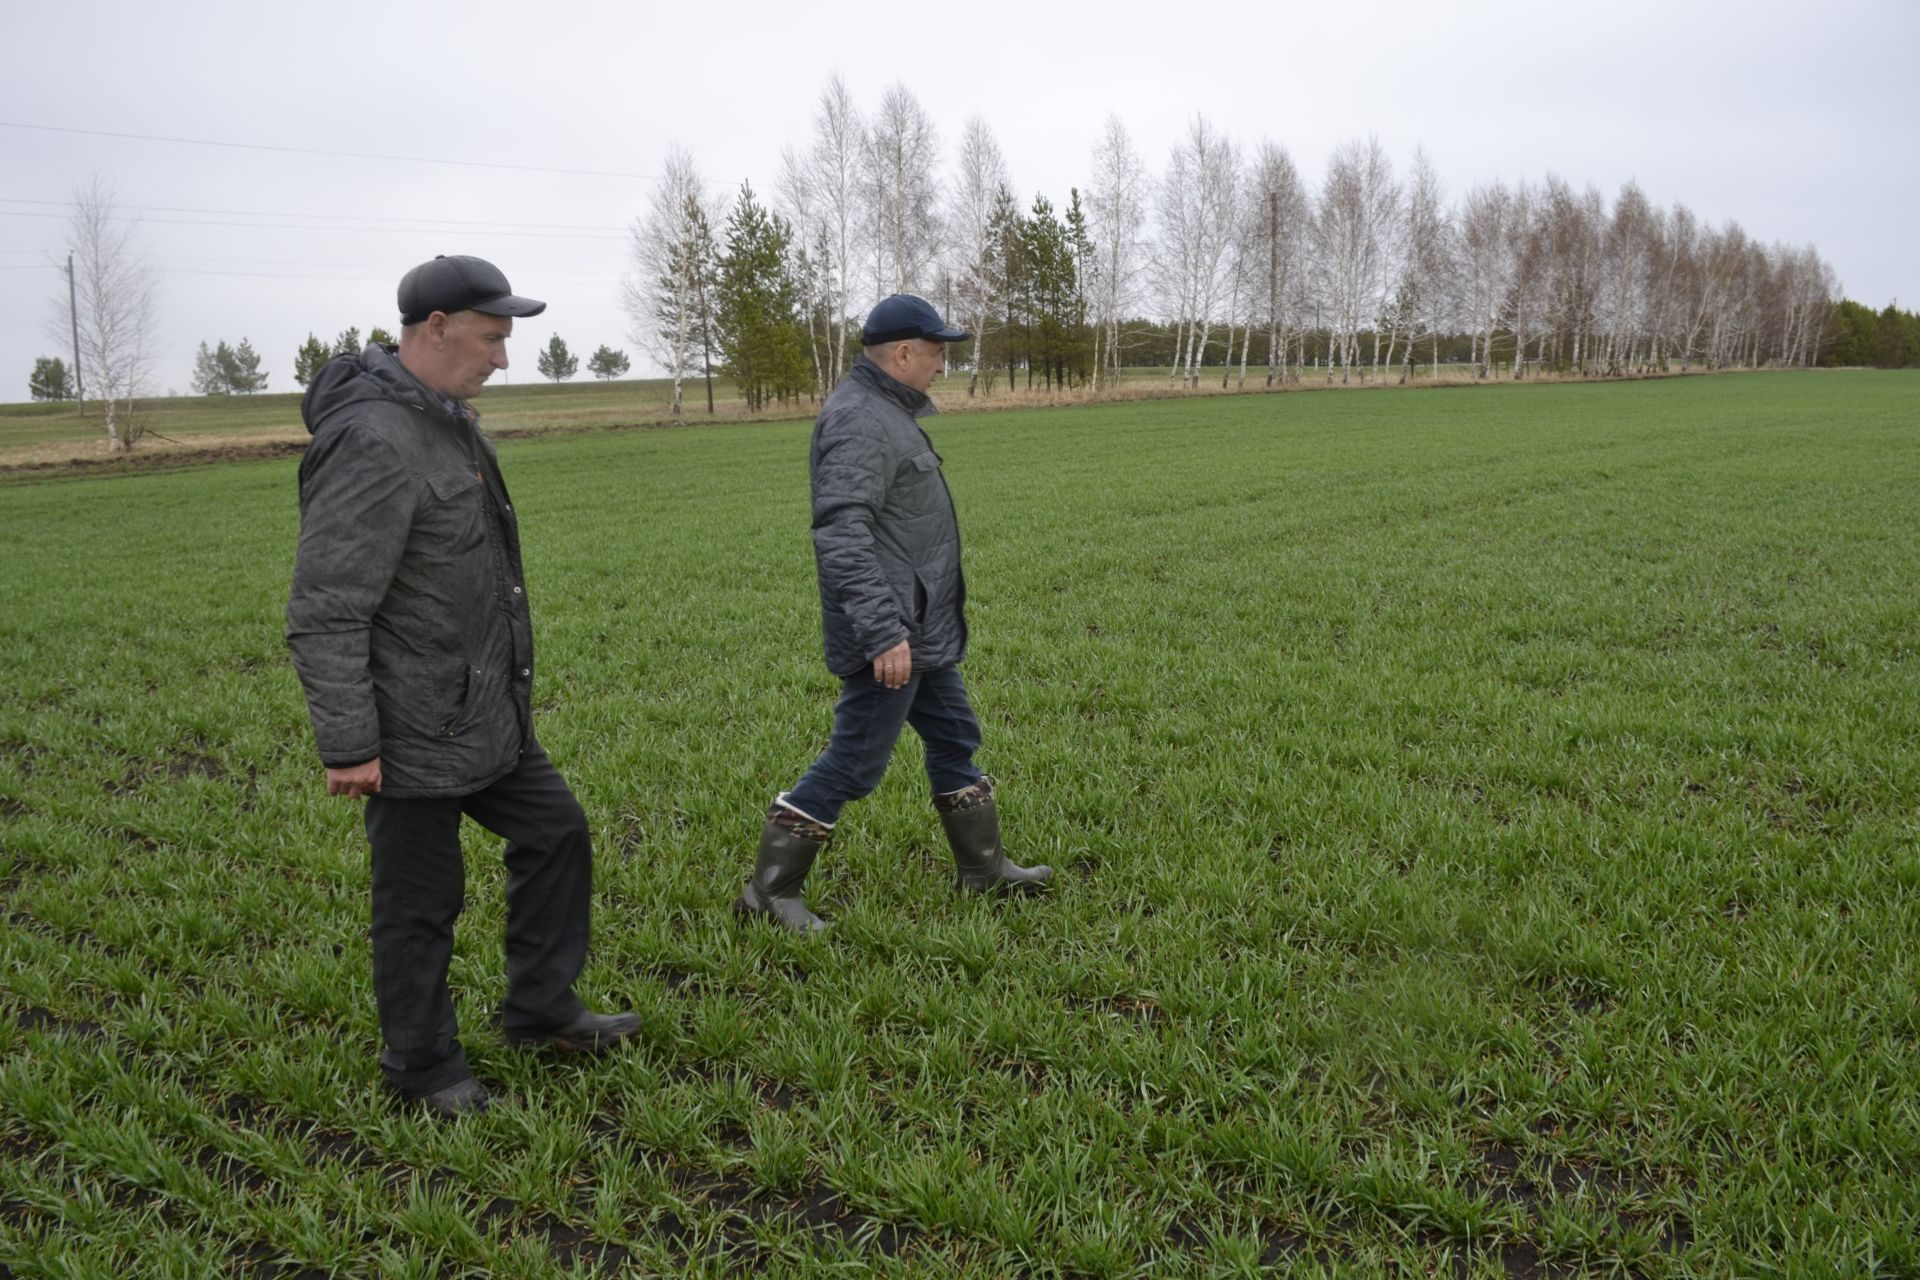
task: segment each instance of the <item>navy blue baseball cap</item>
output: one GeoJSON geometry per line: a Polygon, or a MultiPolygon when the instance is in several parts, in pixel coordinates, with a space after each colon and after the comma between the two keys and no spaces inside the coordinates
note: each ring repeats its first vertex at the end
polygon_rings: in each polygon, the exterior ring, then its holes
{"type": "Polygon", "coordinates": [[[930,303],[915,295],[896,293],[885,298],[868,313],[863,327],[862,342],[865,347],[918,338],[945,343],[964,341],[972,336],[969,332],[949,326],[930,303]]]}
{"type": "Polygon", "coordinates": [[[514,295],[505,275],[494,265],[482,259],[464,255],[441,255],[408,271],[398,286],[398,301],[403,325],[412,325],[425,320],[435,311],[451,314],[467,309],[510,318],[539,315],[546,307],[545,302],[514,295]]]}

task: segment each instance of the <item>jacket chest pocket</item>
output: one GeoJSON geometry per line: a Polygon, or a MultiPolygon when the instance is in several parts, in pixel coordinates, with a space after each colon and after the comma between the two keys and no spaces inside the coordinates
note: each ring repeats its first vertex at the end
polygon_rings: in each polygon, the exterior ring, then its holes
{"type": "Polygon", "coordinates": [[[457,466],[428,474],[425,480],[432,500],[421,504],[416,515],[416,529],[430,538],[432,551],[443,554],[455,554],[466,551],[485,541],[486,504],[483,483],[476,469],[470,466],[457,466]]]}
{"type": "Polygon", "coordinates": [[[898,509],[907,513],[916,514],[937,506],[942,484],[940,477],[941,459],[937,453],[930,449],[908,456],[896,469],[894,487],[895,503],[898,509]]]}

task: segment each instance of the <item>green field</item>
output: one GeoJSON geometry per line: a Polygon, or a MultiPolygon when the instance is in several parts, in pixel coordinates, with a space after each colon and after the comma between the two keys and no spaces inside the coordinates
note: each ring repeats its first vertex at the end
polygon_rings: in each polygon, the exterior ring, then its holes
{"type": "Polygon", "coordinates": [[[595,819],[599,855],[590,1002],[643,1013],[633,1049],[585,1064],[507,1048],[487,1023],[501,992],[502,874],[494,841],[475,832],[453,983],[476,1072],[511,1102],[453,1126],[416,1118],[380,1092],[367,942],[367,864],[357,808],[325,796],[279,628],[297,523],[292,459],[0,487],[0,1275],[61,1276],[1035,1275],[1920,1276],[1920,810],[1920,376],[1810,372],[1631,383],[1170,401],[950,417],[930,423],[962,515],[974,648],[968,664],[1013,854],[1061,872],[1051,899],[960,901],[910,742],[877,795],[850,809],[810,894],[835,929],[809,942],[727,916],[766,803],[823,745],[835,685],[820,666],[800,422],[507,441],[500,451],[522,520],[539,639],[541,736],[595,819]]]}
{"type": "MultiPolygon", "coordinates": [[[[478,400],[489,431],[497,435],[562,432],[674,423],[670,378],[554,383],[531,380],[491,383],[478,400]]],[[[136,401],[130,419],[142,434],[132,457],[142,461],[157,453],[235,449],[257,444],[303,443],[307,436],[300,420],[300,391],[242,396],[175,396],[136,401]]],[[[97,404],[0,403],[0,476],[11,470],[106,460],[106,437],[97,404]]],[[[812,417],[818,404],[808,400],[774,404],[751,414],[731,379],[715,378],[713,415],[709,420],[704,380],[690,379],[683,384],[682,424],[812,417]]],[[[956,368],[932,390],[945,409],[988,409],[1000,403],[1053,398],[1042,385],[1029,392],[1023,382],[1010,393],[1003,371],[995,370],[993,385],[969,398],[967,371],[956,368]]],[[[1120,377],[1126,394],[1181,394],[1171,388],[1169,368],[1125,368],[1120,377]]],[[[1238,390],[1238,371],[1213,366],[1202,371],[1199,391],[1221,391],[1223,372],[1238,390]]],[[[1249,368],[1245,388],[1264,388],[1265,369],[1249,368]]],[[[1324,388],[1329,382],[1316,370],[1298,381],[1308,388],[1324,388]]],[[[1442,377],[1464,379],[1471,376],[1464,368],[1447,367],[1442,377]]],[[[1084,388],[1059,394],[1064,398],[1087,398],[1084,388]]],[[[1431,365],[1417,368],[1420,376],[1431,377],[1431,365]]],[[[1112,390],[1111,374],[1102,389],[1112,390]]]]}

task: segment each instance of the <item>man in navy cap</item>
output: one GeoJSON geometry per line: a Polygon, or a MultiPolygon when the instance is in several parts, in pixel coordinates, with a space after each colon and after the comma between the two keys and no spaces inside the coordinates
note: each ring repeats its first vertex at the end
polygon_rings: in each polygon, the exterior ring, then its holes
{"type": "Polygon", "coordinates": [[[517,522],[494,450],[469,402],[496,369],[505,369],[513,318],[540,314],[545,303],[513,294],[500,270],[480,258],[443,255],[409,271],[399,284],[400,343],[333,359],[314,377],[301,406],[312,439],[300,467],[301,526],[287,617],[287,637],[306,696],[329,795],[366,799],[365,826],[371,846],[373,973],[388,1084],[434,1113],[452,1117],[485,1109],[489,1095],[468,1070],[447,985],[454,924],[464,902],[464,870],[459,832],[463,813],[507,840],[506,994],[499,1016],[508,1041],[595,1052],[636,1033],[637,1016],[590,1013],[572,989],[587,952],[592,856],[586,815],[534,735],[531,716],[532,638],[517,522]]]}
{"type": "Polygon", "coordinates": [[[804,935],[827,927],[801,896],[804,879],[831,837],[843,806],[877,788],[903,725],[910,724],[922,738],[932,798],[955,858],[958,886],[970,892],[1033,892],[1047,885],[1051,868],[1015,865],[1001,848],[993,780],[973,763],[981,732],[958,669],[966,651],[965,591],[956,518],[937,452],[917,420],[936,411],[926,392],[944,368],[946,345],[972,336],[947,325],[930,303],[910,294],[894,294],[873,308],[863,325],[863,353],[831,395],[815,425],[809,456],[813,527],[827,666],[843,680],[829,745],[798,783],[773,801],[764,822],[754,869],[733,909],[763,916],[804,935]]]}

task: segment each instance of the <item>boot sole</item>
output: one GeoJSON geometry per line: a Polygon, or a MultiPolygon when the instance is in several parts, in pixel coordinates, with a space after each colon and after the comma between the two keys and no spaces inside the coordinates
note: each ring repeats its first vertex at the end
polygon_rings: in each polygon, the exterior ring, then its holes
{"type": "Polygon", "coordinates": [[[637,1024],[630,1030],[619,1032],[592,1032],[576,1034],[555,1033],[505,1033],[503,1037],[508,1045],[520,1048],[550,1048],[563,1053],[595,1054],[607,1051],[634,1037],[640,1029],[637,1024]]]}
{"type": "Polygon", "coordinates": [[[744,895],[735,899],[731,907],[732,914],[743,919],[756,919],[764,920],[777,927],[800,936],[809,936],[826,931],[829,927],[828,922],[814,917],[818,922],[817,926],[795,927],[789,924],[769,908],[754,906],[744,895]]]}
{"type": "Polygon", "coordinates": [[[956,885],[962,892],[979,895],[1014,896],[1035,896],[1049,891],[1052,878],[1027,881],[998,881],[976,886],[963,880],[956,881],[956,885]]]}

